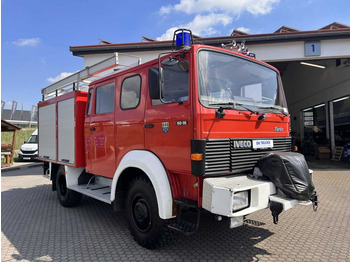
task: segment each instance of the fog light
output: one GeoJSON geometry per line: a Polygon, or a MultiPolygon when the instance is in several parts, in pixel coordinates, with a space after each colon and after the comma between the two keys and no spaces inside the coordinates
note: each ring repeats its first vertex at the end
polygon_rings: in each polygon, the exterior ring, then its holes
{"type": "Polygon", "coordinates": [[[249,191],[243,191],[241,192],[235,193],[233,196],[233,205],[232,207],[233,211],[239,210],[249,206],[249,191]]]}

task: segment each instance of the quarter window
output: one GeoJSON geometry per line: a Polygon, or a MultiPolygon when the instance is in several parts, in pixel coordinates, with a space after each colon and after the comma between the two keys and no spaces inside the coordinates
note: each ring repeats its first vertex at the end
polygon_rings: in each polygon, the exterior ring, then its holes
{"type": "Polygon", "coordinates": [[[113,83],[98,87],[96,90],[96,107],[95,112],[96,114],[100,114],[109,113],[114,111],[114,83],[113,83]]]}
{"type": "Polygon", "coordinates": [[[136,75],[125,79],[122,84],[121,95],[121,108],[125,110],[130,109],[136,108],[138,105],[140,101],[141,83],[141,77],[138,75],[136,75]]]}
{"type": "Polygon", "coordinates": [[[88,103],[87,114],[89,116],[91,115],[91,111],[93,98],[93,91],[92,87],[89,91],[88,99],[88,103]]]}

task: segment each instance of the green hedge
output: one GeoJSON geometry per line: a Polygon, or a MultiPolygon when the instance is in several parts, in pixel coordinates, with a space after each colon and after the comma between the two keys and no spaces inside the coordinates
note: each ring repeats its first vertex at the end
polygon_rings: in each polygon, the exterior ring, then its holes
{"type": "MultiPolygon", "coordinates": [[[[15,148],[17,150],[19,150],[21,145],[26,141],[35,130],[37,128],[22,128],[21,130],[17,131],[16,141],[15,148]]],[[[1,144],[11,144],[12,142],[13,137],[13,133],[11,132],[1,132],[1,144]]]]}

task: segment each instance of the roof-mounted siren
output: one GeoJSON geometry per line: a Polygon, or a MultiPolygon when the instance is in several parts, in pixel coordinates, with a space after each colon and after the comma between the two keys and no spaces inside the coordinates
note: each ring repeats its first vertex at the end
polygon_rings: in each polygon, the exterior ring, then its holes
{"type": "Polygon", "coordinates": [[[192,33],[190,30],[186,29],[179,29],[174,32],[173,40],[172,49],[178,50],[182,49],[185,51],[187,51],[191,49],[191,45],[193,45],[193,38],[192,33]]]}

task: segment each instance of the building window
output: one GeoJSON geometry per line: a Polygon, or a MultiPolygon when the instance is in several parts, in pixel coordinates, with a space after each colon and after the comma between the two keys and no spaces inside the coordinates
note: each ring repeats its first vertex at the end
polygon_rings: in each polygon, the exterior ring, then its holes
{"type": "Polygon", "coordinates": [[[121,101],[120,105],[123,110],[132,109],[136,108],[139,104],[140,100],[141,86],[141,77],[138,75],[134,75],[136,76],[129,77],[124,80],[122,84],[121,95],[121,101]]]}
{"type": "Polygon", "coordinates": [[[96,89],[96,106],[95,113],[98,114],[110,113],[114,111],[114,83],[113,83],[101,86],[96,89]]]}
{"type": "Polygon", "coordinates": [[[322,146],[328,147],[329,142],[327,138],[326,123],[326,111],[325,104],[322,104],[309,108],[303,110],[304,126],[304,132],[303,153],[306,155],[314,155],[315,147],[322,146]]]}
{"type": "Polygon", "coordinates": [[[346,146],[348,142],[349,144],[350,142],[350,96],[346,96],[332,101],[333,103],[333,111],[334,127],[334,131],[335,145],[338,146],[346,146]]]}

